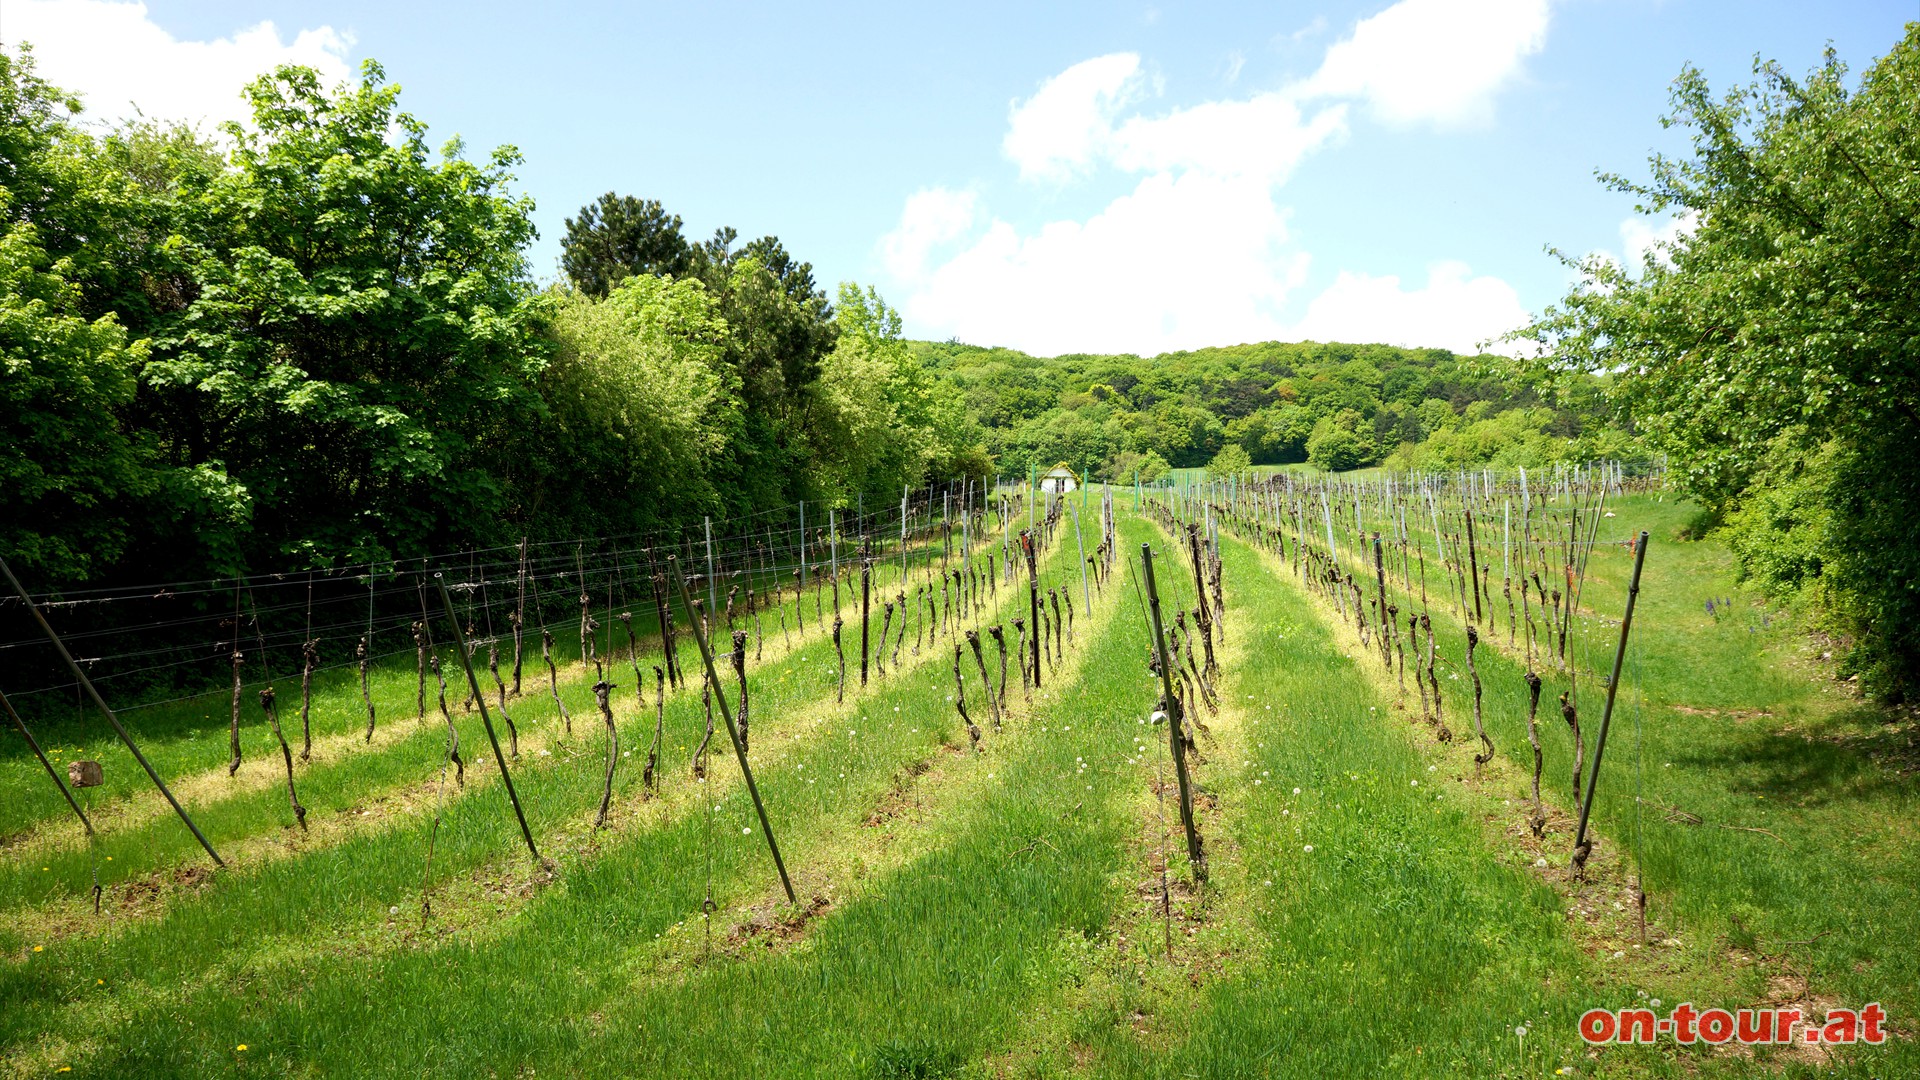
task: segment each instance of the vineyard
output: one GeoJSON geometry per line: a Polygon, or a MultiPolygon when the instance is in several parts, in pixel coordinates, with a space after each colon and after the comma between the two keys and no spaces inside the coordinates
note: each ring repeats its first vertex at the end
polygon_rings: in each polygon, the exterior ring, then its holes
{"type": "Polygon", "coordinates": [[[1915,1068],[1904,1025],[1916,1004],[1909,800],[1884,729],[1783,662],[1797,643],[1732,587],[1724,548],[1683,538],[1691,512],[1652,480],[1600,468],[1100,487],[1059,494],[1005,485],[918,489],[885,509],[806,506],[664,535],[537,543],[359,568],[42,596],[27,583],[4,605],[6,670],[13,737],[0,752],[0,1061],[11,1075],[425,1074],[985,1076],[1898,1074],[1915,1068]],[[1887,1046],[1588,1046],[1577,1031],[1583,1011],[1660,1002],[1879,1003],[1895,1018],[1887,1046]]]}

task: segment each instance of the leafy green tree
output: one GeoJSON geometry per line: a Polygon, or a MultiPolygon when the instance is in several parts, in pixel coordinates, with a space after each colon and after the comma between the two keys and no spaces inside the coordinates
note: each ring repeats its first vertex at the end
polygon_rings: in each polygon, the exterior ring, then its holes
{"type": "Polygon", "coordinates": [[[875,291],[844,282],[840,287],[836,314],[837,342],[826,360],[820,386],[819,439],[823,463],[829,463],[818,487],[834,498],[849,502],[855,492],[887,493],[896,498],[903,487],[918,487],[931,473],[945,478],[980,464],[957,390],[932,376],[902,340],[900,316],[875,291]]]}
{"type": "Polygon", "coordinates": [[[1325,421],[1309,441],[1309,462],[1319,468],[1328,471],[1343,471],[1359,467],[1368,459],[1359,435],[1349,429],[1325,421]]]}
{"type": "Polygon", "coordinates": [[[1586,280],[1535,322],[1528,335],[1547,349],[1541,374],[1616,372],[1614,396],[1673,459],[1685,487],[1722,511],[1770,503],[1767,487],[1784,474],[1819,485],[1824,513],[1757,514],[1781,534],[1808,530],[1819,539],[1809,560],[1831,612],[1859,642],[1846,665],[1885,697],[1904,697],[1920,674],[1920,539],[1911,528],[1911,509],[1920,500],[1920,295],[1920,91],[1920,24],[1912,24],[1903,40],[1849,91],[1845,67],[1832,55],[1805,80],[1769,63],[1756,65],[1756,82],[1720,96],[1690,67],[1675,81],[1667,124],[1691,132],[1691,156],[1653,158],[1646,183],[1610,176],[1609,185],[1634,195],[1647,212],[1683,215],[1693,230],[1633,268],[1592,257],[1577,263],[1586,280]]]}
{"type": "Polygon", "coordinates": [[[538,378],[545,413],[532,421],[510,455],[525,467],[515,470],[514,499],[540,511],[529,524],[535,532],[633,532],[676,523],[694,511],[715,509],[720,502],[709,475],[714,460],[727,449],[721,433],[732,426],[724,414],[735,408],[721,351],[728,329],[711,296],[697,280],[671,280],[646,274],[628,277],[600,302],[577,290],[557,292],[547,299],[546,329],[552,340],[551,360],[538,378]]]}
{"type": "Polygon", "coordinates": [[[529,298],[522,248],[532,238],[531,203],[505,191],[518,152],[501,147],[482,165],[465,160],[456,141],[431,163],[423,124],[397,109],[398,91],[370,61],[359,83],[326,93],[312,69],[285,66],[249,85],[253,126],[228,125],[232,162],[204,195],[204,235],[169,238],[191,270],[193,301],[154,334],[153,356],[142,369],[143,407],[163,452],[175,460],[222,463],[250,499],[256,548],[326,562],[423,549],[432,538],[499,529],[507,464],[490,457],[524,409],[537,408],[533,379],[544,361],[526,324],[529,298]]]}
{"type": "Polygon", "coordinates": [[[39,246],[35,226],[17,222],[0,234],[0,544],[24,571],[75,581],[110,565],[124,553],[133,537],[123,502],[150,496],[157,481],[153,464],[112,418],[134,395],[133,369],[143,356],[144,345],[128,343],[125,332],[110,315],[92,323],[75,314],[79,294],[39,246]]]}
{"type": "Polygon", "coordinates": [[[629,276],[643,274],[678,276],[686,274],[693,265],[693,252],[682,234],[682,218],[666,212],[661,202],[608,192],[565,222],[561,261],[562,268],[580,291],[602,298],[629,276]]]}
{"type": "Polygon", "coordinates": [[[1251,473],[1253,461],[1243,447],[1236,443],[1227,443],[1214,457],[1207,466],[1208,473],[1218,479],[1251,473]]]}

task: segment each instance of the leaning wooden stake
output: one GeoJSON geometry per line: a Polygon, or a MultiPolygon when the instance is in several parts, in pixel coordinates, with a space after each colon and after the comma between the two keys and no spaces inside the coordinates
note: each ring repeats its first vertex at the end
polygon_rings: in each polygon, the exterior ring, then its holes
{"type": "Polygon", "coordinates": [[[1634,565],[1610,679],[1608,681],[1600,729],[1596,742],[1592,769],[1588,782],[1576,836],[1573,858],[1576,867],[1582,869],[1591,852],[1591,844],[1586,835],[1612,711],[1620,678],[1649,536],[1648,532],[1642,530],[1637,539],[1634,565]]]}
{"type": "Polygon", "coordinates": [[[1163,687],[1163,700],[1169,724],[1169,737],[1179,791],[1181,817],[1187,840],[1190,861],[1197,881],[1203,883],[1207,880],[1207,864],[1202,842],[1193,814],[1191,786],[1185,757],[1186,745],[1181,722],[1183,710],[1180,698],[1173,687],[1173,666],[1167,650],[1153,565],[1151,544],[1143,543],[1141,547],[1144,574],[1152,630],[1163,687]]]}
{"type": "Polygon", "coordinates": [[[225,866],[224,862],[170,791],[83,671],[28,594],[4,559],[0,557],[0,570],[43,632],[54,645],[59,655],[120,738],[203,848],[218,866],[225,866]]]}
{"type": "MultiPolygon", "coordinates": [[[[718,704],[766,840],[785,892],[790,902],[797,902],[765,810],[724,694],[715,694],[718,704]]],[[[699,619],[695,618],[691,627],[700,652],[709,686],[717,688],[721,685],[716,672],[711,649],[699,619]]],[[[669,556],[669,564],[673,567],[675,580],[679,582],[682,603],[692,610],[683,575],[679,575],[675,557],[669,556]]]]}
{"type": "Polygon", "coordinates": [[[4,709],[15,727],[20,733],[81,822],[87,835],[91,836],[94,832],[92,825],[64,781],[53,767],[21,718],[4,694],[0,692],[0,709],[4,709]]]}
{"type": "Polygon", "coordinates": [[[510,774],[505,756],[500,745],[478,680],[473,668],[464,633],[450,595],[444,583],[444,574],[436,572],[434,578],[448,619],[453,629],[453,642],[463,661],[471,693],[477,704],[510,800],[529,850],[536,862],[541,861],[510,774]]]}

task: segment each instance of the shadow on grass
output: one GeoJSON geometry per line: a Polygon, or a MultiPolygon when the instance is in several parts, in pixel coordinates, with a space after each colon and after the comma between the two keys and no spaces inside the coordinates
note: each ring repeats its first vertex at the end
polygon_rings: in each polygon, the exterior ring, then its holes
{"type": "Polygon", "coordinates": [[[1722,771],[1732,778],[1731,789],[1761,795],[1780,803],[1806,807],[1879,802],[1913,793],[1913,774],[1920,769],[1920,724],[1906,714],[1865,703],[1855,703],[1804,726],[1768,730],[1748,728],[1723,741],[1701,742],[1674,760],[1693,766],[1722,771]]]}

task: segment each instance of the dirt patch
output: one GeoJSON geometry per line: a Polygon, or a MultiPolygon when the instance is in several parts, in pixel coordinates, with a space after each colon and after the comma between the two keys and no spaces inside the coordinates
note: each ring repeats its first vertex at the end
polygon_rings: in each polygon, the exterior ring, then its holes
{"type": "Polygon", "coordinates": [[[817,893],[801,904],[764,902],[745,911],[729,930],[726,940],[729,948],[736,950],[758,942],[771,946],[776,943],[790,943],[803,936],[809,925],[832,905],[832,900],[822,893],[817,893]]]}

